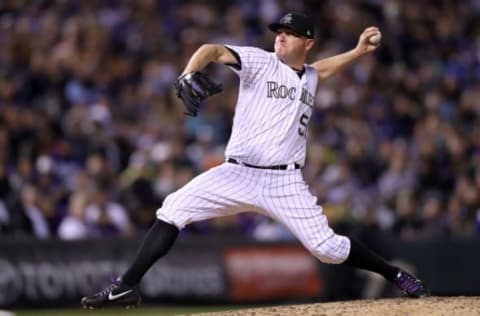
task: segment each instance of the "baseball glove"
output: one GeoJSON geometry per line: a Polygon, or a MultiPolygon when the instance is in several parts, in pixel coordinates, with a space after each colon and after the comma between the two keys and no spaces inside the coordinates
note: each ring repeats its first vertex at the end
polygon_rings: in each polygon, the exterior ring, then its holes
{"type": "Polygon", "coordinates": [[[201,102],[205,100],[208,97],[221,92],[223,89],[222,85],[214,82],[203,73],[195,71],[185,74],[177,79],[174,85],[177,95],[183,102],[187,109],[186,115],[197,116],[201,102]]]}

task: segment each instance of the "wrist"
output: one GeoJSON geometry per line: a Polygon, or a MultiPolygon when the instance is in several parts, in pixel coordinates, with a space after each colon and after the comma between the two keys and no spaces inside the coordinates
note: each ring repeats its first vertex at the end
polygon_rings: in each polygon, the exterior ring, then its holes
{"type": "Polygon", "coordinates": [[[357,46],[358,47],[356,47],[352,50],[351,51],[352,57],[355,59],[360,57],[366,54],[367,51],[364,50],[357,46]]]}

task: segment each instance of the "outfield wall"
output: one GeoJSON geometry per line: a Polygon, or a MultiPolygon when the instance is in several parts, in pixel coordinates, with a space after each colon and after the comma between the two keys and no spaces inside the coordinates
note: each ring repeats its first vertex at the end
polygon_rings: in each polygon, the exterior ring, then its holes
{"type": "MultiPolygon", "coordinates": [[[[399,294],[393,287],[385,283],[383,279],[342,265],[332,266],[321,264],[296,243],[261,243],[249,241],[239,237],[227,237],[223,235],[204,238],[181,238],[173,249],[166,257],[155,264],[142,281],[141,288],[145,303],[234,303],[320,301],[374,297],[391,297],[399,294]]],[[[89,240],[68,242],[63,241],[11,240],[0,240],[0,308],[12,308],[77,306],[81,297],[105,287],[111,275],[117,275],[124,271],[129,259],[133,257],[140,239],[89,240]]],[[[385,241],[395,260],[421,276],[437,295],[480,295],[480,275],[477,271],[480,266],[480,240],[419,241],[408,242],[392,239],[385,241]]]]}

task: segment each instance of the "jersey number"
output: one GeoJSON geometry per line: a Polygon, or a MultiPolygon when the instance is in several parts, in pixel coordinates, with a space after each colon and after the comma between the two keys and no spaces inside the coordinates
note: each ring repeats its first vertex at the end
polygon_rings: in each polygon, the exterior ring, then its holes
{"type": "Polygon", "coordinates": [[[300,127],[298,128],[298,132],[300,136],[305,137],[306,137],[306,135],[307,125],[310,118],[310,116],[305,113],[300,117],[300,127]]]}

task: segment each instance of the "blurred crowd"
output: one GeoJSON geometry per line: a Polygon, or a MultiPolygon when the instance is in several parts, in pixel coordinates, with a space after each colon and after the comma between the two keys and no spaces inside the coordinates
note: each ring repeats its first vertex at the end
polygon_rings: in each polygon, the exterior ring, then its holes
{"type": "MultiPolygon", "coordinates": [[[[377,25],[383,33],[382,45],[375,53],[363,58],[340,74],[320,84],[316,100],[316,110],[310,122],[309,143],[305,177],[334,227],[342,223],[378,228],[406,239],[480,236],[480,1],[427,1],[375,0],[355,1],[239,0],[235,1],[113,0],[4,0],[0,2],[0,236],[32,235],[41,238],[59,237],[65,239],[137,234],[145,231],[155,219],[155,212],[167,195],[187,183],[191,178],[224,160],[223,152],[229,136],[236,98],[238,79],[227,67],[211,65],[207,71],[227,88],[223,93],[208,100],[197,118],[187,118],[171,86],[183,69],[192,53],[204,42],[256,46],[272,51],[274,36],[266,26],[287,11],[303,11],[311,15],[317,27],[316,42],[310,61],[352,49],[365,26],[377,25]]],[[[270,220],[254,214],[244,214],[190,225],[184,233],[237,232],[260,239],[292,238],[286,230],[270,220]]]]}

